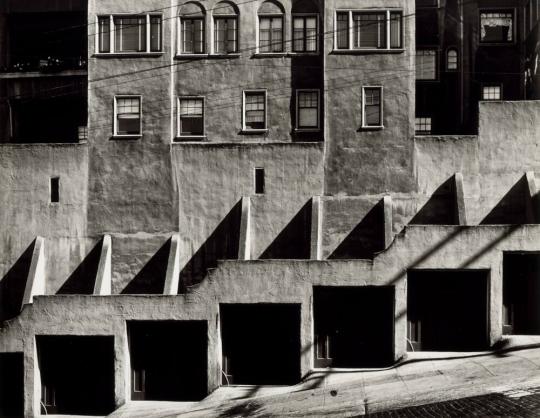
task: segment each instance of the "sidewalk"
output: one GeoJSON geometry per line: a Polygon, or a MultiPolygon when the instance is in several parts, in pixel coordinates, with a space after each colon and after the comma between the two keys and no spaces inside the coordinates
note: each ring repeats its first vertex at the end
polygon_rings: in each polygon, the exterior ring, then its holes
{"type": "Polygon", "coordinates": [[[296,417],[309,416],[355,416],[412,406],[495,393],[507,392],[513,389],[536,387],[540,386],[540,337],[512,337],[504,342],[498,351],[471,353],[409,353],[408,358],[395,366],[384,370],[348,371],[344,370],[312,373],[300,384],[290,387],[221,387],[199,403],[150,402],[130,402],[109,416],[115,418],[156,417],[195,417],[292,416],[296,417]]]}

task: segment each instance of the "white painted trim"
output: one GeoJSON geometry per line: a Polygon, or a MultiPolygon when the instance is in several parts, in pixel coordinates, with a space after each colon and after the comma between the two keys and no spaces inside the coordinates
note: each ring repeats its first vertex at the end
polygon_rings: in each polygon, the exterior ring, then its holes
{"type": "Polygon", "coordinates": [[[384,128],[384,90],[383,86],[379,85],[370,85],[366,86],[362,86],[362,129],[380,129],[384,128]],[[381,125],[366,125],[365,122],[366,119],[365,114],[365,89],[373,89],[377,88],[380,89],[380,119],[381,125]]]}
{"type": "Polygon", "coordinates": [[[206,105],[204,96],[194,95],[181,95],[183,96],[178,96],[177,101],[177,110],[176,114],[177,118],[176,135],[177,138],[189,137],[190,138],[206,138],[205,119],[205,105],[206,105]],[[180,124],[181,120],[180,115],[180,103],[181,99],[202,99],[202,111],[203,127],[203,131],[201,135],[181,135],[180,124]]]}
{"type": "Polygon", "coordinates": [[[143,114],[142,110],[143,102],[142,95],[114,95],[114,109],[113,132],[113,136],[117,138],[127,138],[142,137],[142,120],[143,114]],[[117,98],[139,98],[140,102],[139,103],[139,113],[140,125],[138,134],[131,134],[127,135],[123,134],[117,134],[117,98]]]}
{"type": "Polygon", "coordinates": [[[247,90],[243,90],[242,99],[242,132],[256,133],[261,132],[259,133],[267,132],[268,122],[268,112],[267,93],[267,89],[249,89],[247,90]],[[246,112],[245,105],[246,93],[264,93],[265,105],[265,121],[264,128],[260,129],[254,129],[246,128],[245,121],[245,110],[246,112]]]}

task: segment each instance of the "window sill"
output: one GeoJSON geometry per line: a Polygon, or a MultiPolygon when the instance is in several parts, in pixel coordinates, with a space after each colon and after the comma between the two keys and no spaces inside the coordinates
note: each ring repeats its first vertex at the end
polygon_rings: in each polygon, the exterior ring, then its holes
{"type": "Polygon", "coordinates": [[[163,52],[127,52],[125,53],[94,53],[92,57],[101,58],[130,58],[151,57],[158,57],[163,55],[163,52]]]}
{"type": "Polygon", "coordinates": [[[404,48],[383,49],[371,48],[364,49],[332,49],[331,54],[357,55],[372,54],[400,54],[405,52],[404,48]]]}
{"type": "Polygon", "coordinates": [[[142,134],[135,135],[135,134],[133,135],[113,135],[111,138],[111,140],[137,140],[141,138],[142,138],[142,134]]]}
{"type": "Polygon", "coordinates": [[[240,58],[241,54],[239,53],[222,53],[224,54],[218,53],[214,53],[216,54],[209,54],[207,57],[207,58],[212,59],[219,59],[236,58],[240,58]]]}
{"type": "Polygon", "coordinates": [[[384,126],[382,125],[380,126],[363,126],[358,130],[359,132],[364,131],[374,131],[383,130],[384,128],[384,126]]]}
{"type": "Polygon", "coordinates": [[[264,129],[243,129],[241,130],[241,134],[263,134],[268,132],[268,129],[266,128],[264,129]]]}
{"type": "Polygon", "coordinates": [[[181,136],[176,136],[173,140],[175,141],[173,142],[193,141],[204,141],[208,140],[206,135],[179,135],[181,136]]]}
{"type": "Polygon", "coordinates": [[[252,58],[276,58],[285,57],[288,55],[287,52],[275,52],[261,53],[259,52],[252,55],[252,58]]]}
{"type": "Polygon", "coordinates": [[[185,53],[187,54],[176,54],[174,58],[178,60],[187,59],[204,59],[209,57],[209,54],[204,53],[198,54],[189,54],[185,53]]]}
{"type": "Polygon", "coordinates": [[[289,57],[304,56],[316,56],[320,55],[318,51],[314,52],[312,51],[310,52],[287,52],[287,56],[289,57]]]}
{"type": "Polygon", "coordinates": [[[320,132],[320,128],[295,128],[293,131],[296,133],[311,133],[320,132]]]}

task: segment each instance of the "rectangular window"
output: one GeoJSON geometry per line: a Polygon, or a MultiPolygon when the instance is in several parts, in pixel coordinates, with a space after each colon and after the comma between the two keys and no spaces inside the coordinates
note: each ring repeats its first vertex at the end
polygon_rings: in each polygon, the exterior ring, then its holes
{"type": "Polygon", "coordinates": [[[182,53],[201,54],[205,52],[204,45],[205,45],[204,22],[204,18],[182,18],[181,22],[182,30],[182,53]]]}
{"type": "Polygon", "coordinates": [[[263,53],[278,52],[283,52],[283,17],[281,16],[276,17],[264,16],[259,17],[259,52],[263,53]]]}
{"type": "Polygon", "coordinates": [[[178,130],[179,136],[200,136],[204,135],[204,99],[199,97],[181,97],[179,100],[179,125],[178,130]]]}
{"type": "Polygon", "coordinates": [[[87,126],[78,126],[78,140],[81,141],[86,141],[88,138],[88,131],[87,126]]]}
{"type": "Polygon", "coordinates": [[[483,86],[482,89],[482,100],[491,101],[501,100],[502,98],[502,89],[500,85],[491,85],[489,86],[483,86]]]}
{"type": "Polygon", "coordinates": [[[115,97],[115,125],[114,136],[137,136],[141,135],[141,96],[121,96],[119,97],[115,97]]]}
{"type": "Polygon", "coordinates": [[[363,127],[383,127],[383,112],[382,87],[363,87],[363,127]]]}
{"type": "Polygon", "coordinates": [[[162,15],[137,15],[131,16],[119,15],[109,16],[98,16],[97,25],[98,23],[97,40],[96,49],[98,53],[137,53],[162,52],[162,15]]]}
{"type": "Polygon", "coordinates": [[[317,16],[293,16],[293,52],[317,52],[317,16]]]}
{"type": "Polygon", "coordinates": [[[264,194],[265,192],[265,175],[264,168],[255,168],[255,173],[254,171],[255,177],[255,194],[264,194]]]}
{"type": "Polygon", "coordinates": [[[51,203],[58,203],[59,201],[59,177],[53,177],[51,178],[50,179],[50,199],[51,203]]]}
{"type": "Polygon", "coordinates": [[[146,383],[145,378],[145,370],[143,369],[134,369],[133,372],[133,391],[136,392],[145,392],[145,387],[146,383]]]}
{"type": "Polygon", "coordinates": [[[297,129],[319,129],[319,90],[298,90],[296,99],[297,107],[297,129]]]}
{"type": "Polygon", "coordinates": [[[214,53],[222,54],[233,53],[237,52],[237,18],[223,18],[215,18],[214,23],[214,53]]]}
{"type": "Polygon", "coordinates": [[[385,50],[402,48],[402,11],[396,11],[385,10],[375,11],[349,11],[336,11],[336,31],[335,40],[337,49],[342,49],[346,50],[351,49],[365,49],[369,50],[376,49],[385,50]]]}
{"type": "Polygon", "coordinates": [[[437,67],[436,63],[437,57],[437,51],[434,49],[418,49],[416,52],[416,80],[437,80],[437,67]]]}
{"type": "Polygon", "coordinates": [[[484,43],[510,43],[514,41],[513,11],[506,11],[485,11],[480,13],[480,41],[484,43]]]}
{"type": "Polygon", "coordinates": [[[249,130],[253,130],[266,129],[266,91],[244,91],[244,129],[249,130]]]}
{"type": "Polygon", "coordinates": [[[418,134],[430,134],[432,129],[431,124],[432,126],[432,121],[431,117],[416,117],[415,122],[415,132],[418,134]]]}

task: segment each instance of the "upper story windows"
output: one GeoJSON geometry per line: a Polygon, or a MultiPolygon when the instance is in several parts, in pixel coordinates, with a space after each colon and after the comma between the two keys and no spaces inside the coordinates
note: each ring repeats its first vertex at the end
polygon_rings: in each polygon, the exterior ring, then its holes
{"type": "Polygon", "coordinates": [[[97,17],[97,27],[98,31],[96,39],[96,52],[102,54],[133,54],[158,53],[162,51],[162,16],[153,14],[145,14],[143,15],[109,15],[97,17]]]}
{"type": "Polygon", "coordinates": [[[137,137],[142,135],[142,96],[126,95],[124,96],[115,96],[114,101],[114,129],[113,133],[115,137],[137,137]]]}
{"type": "Polygon", "coordinates": [[[459,65],[458,52],[456,48],[449,48],[447,52],[446,67],[447,71],[454,71],[458,70],[459,65]]]}
{"type": "Polygon", "coordinates": [[[416,54],[416,80],[437,80],[437,49],[417,49],[416,54]]]}
{"type": "Polygon", "coordinates": [[[266,106],[266,90],[247,90],[243,92],[243,131],[250,132],[256,132],[265,131],[267,127],[266,106]]]}
{"type": "Polygon", "coordinates": [[[480,10],[480,43],[510,43],[514,42],[514,15],[513,10],[480,10]]]}
{"type": "Polygon", "coordinates": [[[362,88],[362,128],[383,128],[383,88],[380,86],[366,86],[362,88]]]}
{"type": "Polygon", "coordinates": [[[214,29],[213,33],[214,39],[214,48],[213,53],[218,54],[238,53],[238,13],[236,9],[232,4],[225,2],[219,2],[213,10],[214,24],[214,29]]]}
{"type": "Polygon", "coordinates": [[[180,9],[179,53],[184,54],[204,54],[205,52],[206,41],[205,32],[205,12],[203,8],[197,4],[193,3],[185,3],[180,9]]]}
{"type": "Polygon", "coordinates": [[[259,28],[258,37],[258,53],[280,53],[284,51],[284,12],[282,7],[278,4],[272,1],[264,1],[261,5],[258,11],[259,28]]]}
{"type": "Polygon", "coordinates": [[[317,52],[318,19],[317,15],[293,15],[293,52],[317,52]]]}
{"type": "Polygon", "coordinates": [[[204,99],[201,97],[189,96],[179,97],[178,108],[178,118],[177,137],[204,137],[204,99]]]}
{"type": "Polygon", "coordinates": [[[400,49],[403,47],[402,36],[402,11],[386,10],[373,11],[337,10],[335,17],[335,35],[334,43],[337,50],[383,50],[400,49]]]}

